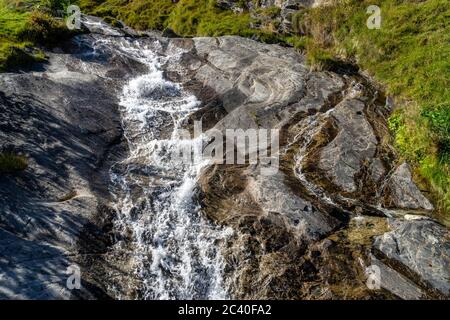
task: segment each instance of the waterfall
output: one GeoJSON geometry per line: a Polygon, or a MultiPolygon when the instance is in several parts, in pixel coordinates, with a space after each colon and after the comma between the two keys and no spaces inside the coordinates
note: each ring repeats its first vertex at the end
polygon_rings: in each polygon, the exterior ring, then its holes
{"type": "Polygon", "coordinates": [[[161,67],[162,62],[178,58],[177,53],[169,57],[161,57],[140,39],[130,40],[122,38],[105,39],[110,42],[107,46],[113,46],[123,54],[145,64],[148,68],[148,72],[129,81],[122,90],[120,97],[120,110],[124,133],[129,149],[129,156],[124,160],[114,165],[111,170],[112,192],[118,214],[115,227],[123,232],[131,230],[133,240],[134,254],[137,275],[141,282],[142,299],[224,299],[228,298],[223,279],[224,262],[218,245],[230,235],[230,230],[216,225],[202,217],[199,206],[193,198],[198,177],[201,169],[209,163],[202,161],[185,161],[174,155],[176,150],[183,147],[202,148],[202,137],[184,139],[179,133],[185,119],[193,112],[197,110],[200,104],[196,97],[187,92],[179,85],[165,79],[161,67]]]}

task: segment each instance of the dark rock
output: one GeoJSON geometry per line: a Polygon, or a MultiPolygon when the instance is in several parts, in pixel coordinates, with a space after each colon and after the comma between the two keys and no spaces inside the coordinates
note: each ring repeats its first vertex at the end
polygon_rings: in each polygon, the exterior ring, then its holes
{"type": "Polygon", "coordinates": [[[180,36],[175,33],[171,28],[165,28],[162,33],[162,36],[168,38],[179,38],[180,36]]]}
{"type": "Polygon", "coordinates": [[[385,289],[399,297],[406,300],[417,300],[422,299],[427,296],[420,287],[406,277],[401,274],[388,266],[373,256],[371,256],[371,269],[375,266],[378,267],[379,274],[376,275],[380,278],[376,281],[379,281],[381,288],[385,289]]]}

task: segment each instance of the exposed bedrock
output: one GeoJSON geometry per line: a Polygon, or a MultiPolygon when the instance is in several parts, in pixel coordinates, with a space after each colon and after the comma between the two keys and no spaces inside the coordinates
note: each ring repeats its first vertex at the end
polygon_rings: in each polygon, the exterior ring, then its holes
{"type": "Polygon", "coordinates": [[[401,268],[405,274],[409,274],[412,279],[419,285],[421,285],[437,297],[441,296],[448,297],[450,293],[450,261],[449,257],[450,253],[450,233],[446,228],[424,217],[407,215],[404,219],[395,219],[389,220],[389,224],[392,231],[376,237],[373,247],[377,256],[388,264],[401,268]]]}
{"type": "Polygon", "coordinates": [[[296,28],[293,24],[292,16],[304,8],[307,8],[324,5],[331,2],[328,0],[264,0],[256,1],[250,0],[246,1],[234,0],[220,0],[216,2],[218,6],[225,9],[230,9],[236,12],[241,12],[247,9],[255,20],[253,24],[253,28],[261,28],[269,26],[277,31],[281,33],[288,33],[293,32],[296,28]]]}
{"type": "MultiPolygon", "coordinates": [[[[28,168],[22,173],[0,176],[0,298],[37,299],[67,299],[75,297],[94,298],[109,298],[105,290],[107,285],[97,283],[81,268],[81,283],[83,290],[70,291],[65,283],[73,270],[67,267],[74,265],[82,265],[81,260],[101,259],[108,254],[107,249],[114,239],[111,224],[115,214],[109,207],[110,197],[108,189],[110,165],[126,153],[122,145],[122,133],[116,92],[125,78],[145,70],[138,62],[105,51],[103,56],[92,55],[97,38],[84,35],[76,41],[70,42],[64,48],[49,52],[49,64],[37,66],[32,72],[0,75],[0,152],[8,151],[24,155],[28,160],[28,168]]],[[[117,268],[117,274],[125,267],[119,266],[95,266],[99,273],[117,268]]]]}
{"type": "MultiPolygon", "coordinates": [[[[167,75],[194,91],[203,101],[203,107],[193,118],[202,119],[205,130],[213,128],[222,132],[229,128],[280,128],[280,170],[273,176],[262,176],[257,165],[214,165],[205,169],[199,183],[199,198],[208,217],[236,230],[226,247],[228,286],[234,296],[244,298],[386,298],[435,297],[425,284],[410,280],[411,276],[400,267],[406,260],[385,266],[386,279],[404,279],[412,282],[419,295],[413,295],[407,285],[399,288],[385,285],[378,290],[368,290],[366,268],[373,264],[371,257],[373,239],[392,229],[386,218],[393,215],[401,222],[406,209],[422,213],[433,208],[414,183],[407,164],[398,165],[394,151],[385,141],[388,134],[385,119],[390,111],[385,105],[381,95],[363,77],[339,75],[329,72],[311,72],[305,63],[304,58],[291,50],[274,45],[267,45],[237,37],[174,39],[168,44],[184,48],[181,72],[172,65],[166,65],[167,75]]],[[[438,223],[428,219],[429,224],[422,229],[425,234],[432,235],[438,223]]],[[[428,269],[415,275],[424,280],[425,273],[436,274],[437,270],[428,269]]],[[[447,270],[442,259],[435,258],[441,270],[447,270]]],[[[431,243],[423,243],[427,250],[433,250],[431,243]]],[[[439,239],[439,245],[447,246],[446,239],[439,239]]],[[[434,289],[439,284],[426,282],[434,289]]],[[[410,232],[409,237],[415,239],[418,235],[410,232]]]]}
{"type": "Polygon", "coordinates": [[[319,168],[324,171],[334,184],[339,187],[342,191],[351,193],[357,190],[355,176],[361,169],[361,163],[367,160],[371,160],[375,156],[377,141],[376,137],[370,124],[364,114],[364,103],[357,99],[346,99],[335,107],[331,114],[332,118],[336,121],[339,130],[335,138],[326,146],[321,150],[319,164],[319,168]]]}
{"type": "Polygon", "coordinates": [[[410,168],[407,163],[403,163],[395,169],[393,173],[389,178],[387,182],[385,194],[386,194],[385,205],[388,207],[394,207],[409,209],[418,209],[433,210],[433,206],[430,202],[420,191],[417,186],[413,183],[410,168]]]}
{"type": "MultiPolygon", "coordinates": [[[[234,232],[221,246],[225,262],[224,282],[231,297],[244,298],[328,299],[333,298],[448,298],[449,246],[448,229],[432,219],[411,219],[411,215],[432,215],[432,205],[414,183],[408,165],[399,163],[394,152],[385,139],[388,135],[385,118],[389,113],[380,94],[361,76],[311,71],[302,55],[289,48],[261,43],[238,37],[170,39],[148,35],[134,40],[162,57],[177,55],[177,59],[161,60],[165,76],[196,95],[201,102],[200,109],[184,122],[191,129],[194,120],[203,120],[203,130],[223,132],[227,129],[273,128],[280,130],[279,170],[271,176],[262,175],[260,164],[213,164],[204,168],[199,178],[196,196],[206,217],[217,224],[230,227],[234,232]],[[367,285],[367,268],[377,264],[381,271],[381,286],[372,291],[367,285]]],[[[105,31],[97,25],[96,34],[81,35],[50,54],[49,63],[27,73],[0,75],[0,145],[28,156],[29,168],[20,174],[0,176],[0,298],[138,298],[140,281],[133,272],[133,246],[126,233],[118,234],[114,226],[115,215],[109,190],[111,165],[127,156],[118,109],[118,94],[126,81],[147,71],[139,59],[120,50],[133,34],[108,27],[105,31]],[[66,287],[66,267],[74,263],[81,265],[83,290],[75,294],[66,287]]]]}

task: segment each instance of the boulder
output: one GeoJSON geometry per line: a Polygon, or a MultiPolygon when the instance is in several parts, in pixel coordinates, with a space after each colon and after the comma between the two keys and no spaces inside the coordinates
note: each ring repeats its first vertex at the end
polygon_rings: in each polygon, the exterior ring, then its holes
{"type": "Polygon", "coordinates": [[[373,247],[379,258],[387,263],[393,268],[401,271],[423,287],[438,294],[439,295],[448,298],[450,297],[450,233],[447,228],[430,219],[418,216],[407,216],[406,219],[390,219],[389,222],[392,231],[375,238],[373,247]]]}
{"type": "Polygon", "coordinates": [[[355,180],[355,176],[361,169],[364,162],[368,162],[374,157],[377,144],[377,139],[370,124],[364,114],[364,103],[357,99],[347,99],[340,103],[330,114],[336,122],[338,133],[336,137],[321,151],[319,165],[326,173],[335,185],[345,192],[353,192],[357,191],[357,186],[355,180]]]}
{"type": "Polygon", "coordinates": [[[372,272],[372,275],[378,277],[378,279],[367,279],[370,281],[380,281],[377,283],[373,283],[401,298],[407,300],[418,300],[422,299],[427,296],[420,287],[403,275],[395,270],[391,268],[375,257],[376,256],[371,255],[371,266],[367,268],[367,273],[372,272]]]}
{"type": "Polygon", "coordinates": [[[433,210],[434,208],[430,202],[421,192],[414,182],[413,183],[410,167],[407,163],[403,163],[395,170],[388,180],[384,191],[385,195],[384,205],[389,208],[416,209],[433,210]]]}
{"type": "Polygon", "coordinates": [[[284,218],[286,224],[290,231],[303,241],[308,242],[319,239],[328,234],[340,224],[338,220],[330,216],[325,212],[321,212],[314,204],[307,200],[303,199],[292,191],[286,184],[284,175],[279,171],[277,174],[269,176],[258,176],[249,182],[248,188],[255,201],[260,204],[266,214],[273,212],[278,213],[284,218]]]}

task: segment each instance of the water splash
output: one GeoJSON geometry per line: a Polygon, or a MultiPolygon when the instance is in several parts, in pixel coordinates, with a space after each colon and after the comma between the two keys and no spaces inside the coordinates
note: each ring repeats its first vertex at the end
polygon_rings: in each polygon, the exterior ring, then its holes
{"type": "Polygon", "coordinates": [[[181,139],[179,132],[183,122],[201,104],[194,96],[184,91],[181,86],[164,79],[160,64],[163,58],[158,56],[148,47],[135,40],[114,39],[114,44],[124,54],[145,64],[149,68],[147,73],[131,80],[123,89],[120,101],[123,129],[129,148],[129,157],[111,168],[112,190],[119,215],[115,226],[124,232],[131,229],[134,239],[136,272],[142,281],[142,299],[224,299],[228,297],[223,282],[223,272],[224,262],[218,245],[229,236],[231,231],[212,224],[201,216],[200,208],[193,198],[198,177],[201,169],[209,163],[202,161],[185,161],[181,158],[174,156],[174,150],[184,145],[193,148],[202,148],[202,137],[185,140],[181,139]]]}

